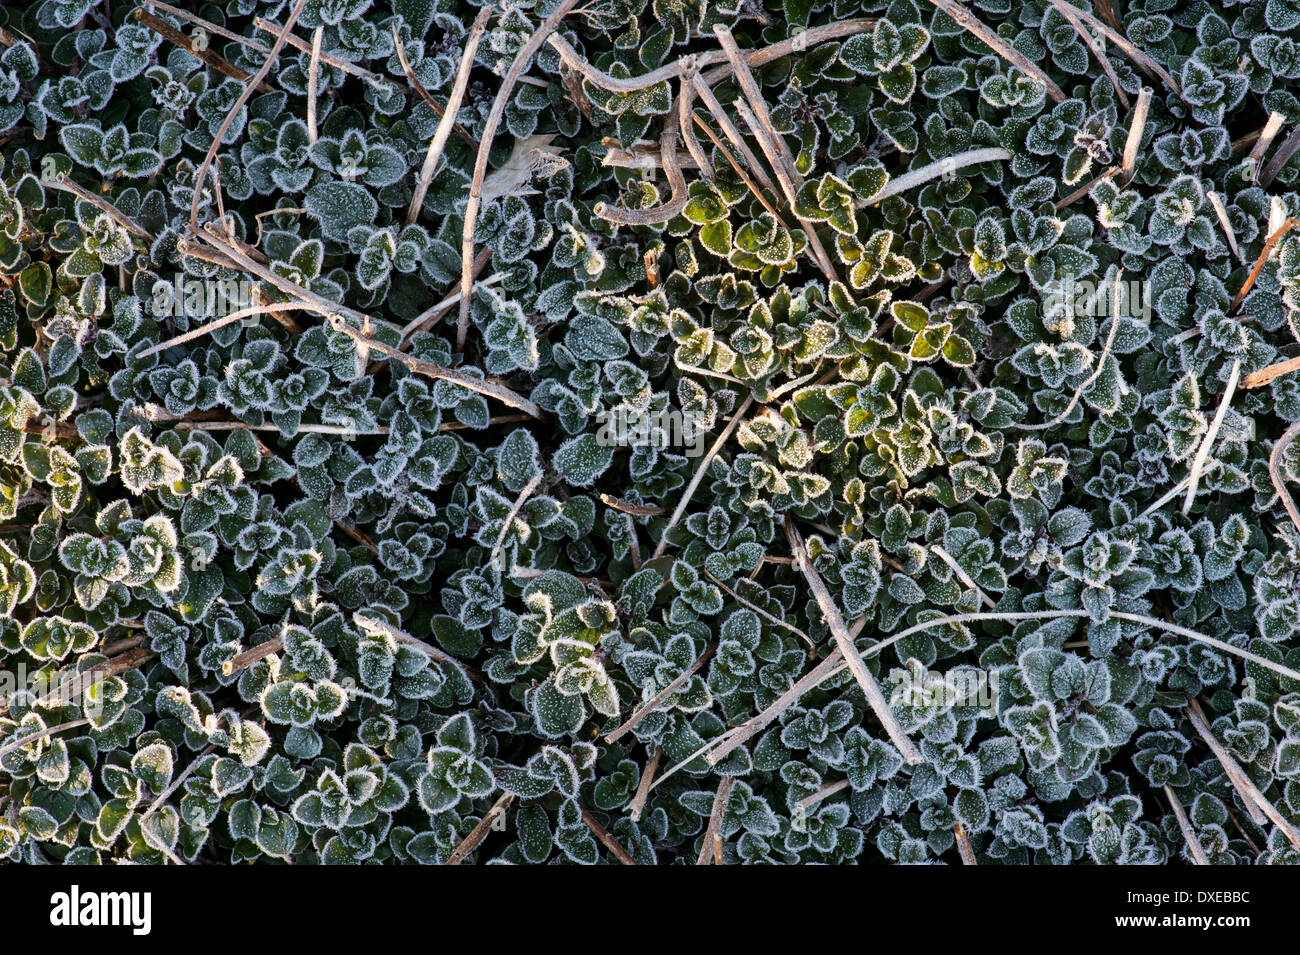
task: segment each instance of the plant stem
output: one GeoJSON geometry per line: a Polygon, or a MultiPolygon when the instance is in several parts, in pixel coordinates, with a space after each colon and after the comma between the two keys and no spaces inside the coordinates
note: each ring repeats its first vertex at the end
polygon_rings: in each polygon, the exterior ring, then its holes
{"type": "Polygon", "coordinates": [[[1255,283],[1265,264],[1270,254],[1279,241],[1293,228],[1300,223],[1300,219],[1293,217],[1288,217],[1267,238],[1256,261],[1243,285],[1230,304],[1229,314],[1235,313],[1237,309],[1255,283]]]}
{"type": "Polygon", "coordinates": [[[1281,460],[1286,449],[1300,431],[1300,421],[1290,425],[1283,434],[1275,443],[1269,458],[1269,474],[1276,491],[1296,529],[1300,532],[1300,512],[1285,485],[1281,471],[1281,460]]]}
{"type": "Polygon", "coordinates": [[[44,183],[54,188],[69,193],[88,202],[97,207],[130,233],[151,243],[154,241],[154,236],[120,211],[104,197],[90,192],[68,177],[66,173],[60,172],[54,180],[44,183]]]}
{"type": "Polygon", "coordinates": [[[1067,97],[1063,91],[1049,78],[1047,74],[981,22],[962,4],[954,0],[929,0],[933,5],[952,19],[960,26],[975,36],[994,52],[1009,62],[1027,76],[1044,86],[1049,97],[1056,103],[1064,102],[1067,97]]]}
{"type": "Polygon", "coordinates": [[[638,822],[646,804],[651,786],[663,752],[658,745],[652,745],[650,755],[645,767],[642,772],[637,789],[629,806],[629,818],[634,822],[638,822]]]}
{"type": "Polygon", "coordinates": [[[514,502],[504,522],[488,559],[488,565],[496,564],[513,522],[530,495],[535,491],[542,481],[543,473],[537,473],[522,490],[514,502]]]}
{"type": "Polygon", "coordinates": [[[746,599],[705,568],[706,576],[741,604],[771,622],[792,632],[801,638],[809,645],[810,649],[815,648],[815,643],[806,633],[793,625],[777,617],[746,599]]]}
{"type": "Polygon", "coordinates": [[[1121,170],[1126,177],[1132,176],[1149,112],[1152,95],[1151,89],[1144,87],[1140,92],[1122,154],[1121,170]]]}
{"type": "Polygon", "coordinates": [[[76,728],[90,723],[88,718],[81,718],[56,725],[11,741],[0,747],[0,759],[28,744],[42,740],[68,729],[76,728]]]}

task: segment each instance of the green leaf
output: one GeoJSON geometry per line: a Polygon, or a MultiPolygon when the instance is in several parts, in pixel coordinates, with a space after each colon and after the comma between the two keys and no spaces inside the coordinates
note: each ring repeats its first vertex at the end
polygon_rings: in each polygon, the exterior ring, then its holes
{"type": "Polygon", "coordinates": [[[49,265],[44,261],[34,263],[23,270],[19,276],[19,288],[24,298],[30,305],[40,308],[44,307],[48,302],[52,286],[53,274],[49,265]]]}
{"type": "Polygon", "coordinates": [[[60,141],[74,160],[81,165],[93,168],[102,156],[105,138],[102,130],[97,126],[82,123],[63,127],[59,133],[60,141]]]}
{"type": "Polygon", "coordinates": [[[958,367],[964,367],[972,365],[975,360],[975,355],[971,346],[962,336],[953,334],[949,336],[942,349],[942,353],[945,359],[951,364],[958,367]]]}
{"type": "Polygon", "coordinates": [[[558,449],[553,458],[553,464],[557,472],[569,483],[578,487],[590,487],[608,468],[613,458],[613,447],[602,444],[595,434],[584,434],[568,440],[558,449]]]}
{"type": "Polygon", "coordinates": [[[337,181],[319,183],[307,192],[305,203],[308,212],[320,221],[324,237],[344,242],[349,230],[359,225],[372,225],[378,214],[378,203],[366,188],[356,183],[337,181]]]}
{"type": "Polygon", "coordinates": [[[700,242],[707,250],[720,257],[727,257],[732,250],[732,231],[730,222],[725,219],[702,226],[700,233],[700,242]]]}
{"type": "Polygon", "coordinates": [[[693,223],[700,225],[721,221],[727,217],[728,209],[725,199],[715,186],[706,180],[697,180],[691,184],[689,198],[683,210],[683,215],[693,223]]]}

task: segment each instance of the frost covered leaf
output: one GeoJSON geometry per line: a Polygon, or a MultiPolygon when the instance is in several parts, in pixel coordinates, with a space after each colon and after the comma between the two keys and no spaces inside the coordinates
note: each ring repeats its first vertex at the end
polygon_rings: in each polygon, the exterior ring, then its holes
{"type": "Polygon", "coordinates": [[[333,181],[320,183],[307,192],[306,207],[310,214],[320,221],[322,231],[325,236],[337,240],[345,239],[349,231],[356,226],[373,223],[378,212],[378,205],[369,191],[358,183],[333,181]]]}
{"type": "Polygon", "coordinates": [[[555,453],[553,463],[558,473],[571,484],[578,487],[590,487],[606,471],[613,459],[613,448],[601,444],[596,435],[585,434],[567,440],[555,453]]]}

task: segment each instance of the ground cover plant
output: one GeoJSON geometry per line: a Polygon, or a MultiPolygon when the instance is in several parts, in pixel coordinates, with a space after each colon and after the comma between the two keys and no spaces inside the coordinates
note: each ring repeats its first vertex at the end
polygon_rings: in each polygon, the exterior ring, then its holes
{"type": "Polygon", "coordinates": [[[24,863],[604,863],[1294,864],[1300,861],[1300,466],[1300,98],[1300,5],[1292,0],[978,0],[523,0],[480,7],[458,0],[238,0],[185,4],[42,0],[0,10],[0,662],[0,859],[24,863]]]}

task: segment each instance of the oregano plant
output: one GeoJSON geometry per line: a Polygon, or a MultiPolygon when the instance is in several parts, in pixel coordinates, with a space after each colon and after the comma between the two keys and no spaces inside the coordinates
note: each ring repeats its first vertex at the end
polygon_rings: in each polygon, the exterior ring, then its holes
{"type": "Polygon", "coordinates": [[[1300,364],[1300,14],[1293,3],[844,0],[678,4],[561,0],[217,0],[192,4],[42,0],[0,10],[0,861],[30,864],[1300,864],[1300,364]]]}

